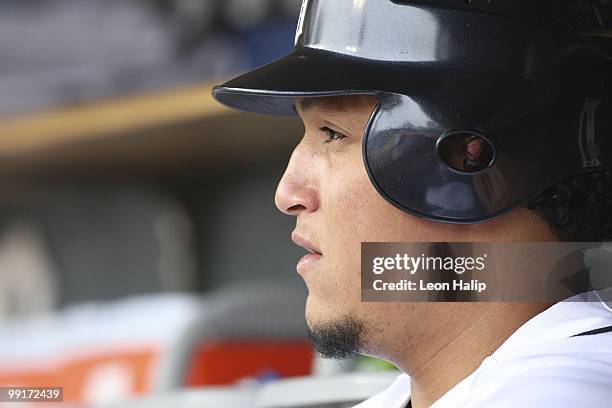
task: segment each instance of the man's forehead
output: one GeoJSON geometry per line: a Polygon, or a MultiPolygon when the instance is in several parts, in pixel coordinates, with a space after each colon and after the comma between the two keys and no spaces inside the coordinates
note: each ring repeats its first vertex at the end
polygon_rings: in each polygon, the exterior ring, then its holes
{"type": "Polygon", "coordinates": [[[376,97],[372,95],[343,95],[341,96],[312,97],[296,98],[296,108],[300,112],[306,112],[313,109],[317,109],[326,113],[352,113],[366,109],[372,109],[376,102],[376,97]]]}

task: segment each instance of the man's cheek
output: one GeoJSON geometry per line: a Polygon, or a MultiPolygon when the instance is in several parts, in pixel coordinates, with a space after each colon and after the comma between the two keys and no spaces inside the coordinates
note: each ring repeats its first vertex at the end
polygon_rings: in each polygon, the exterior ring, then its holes
{"type": "Polygon", "coordinates": [[[360,270],[361,241],[351,238],[341,241],[336,241],[334,246],[328,250],[328,254],[324,255],[324,262],[325,270],[324,275],[331,285],[344,285],[350,279],[354,279],[359,276],[360,270]]]}
{"type": "Polygon", "coordinates": [[[330,177],[331,182],[325,188],[325,199],[329,202],[328,209],[333,213],[335,217],[343,220],[351,224],[357,224],[363,221],[364,216],[367,214],[367,209],[372,206],[373,198],[378,197],[378,194],[369,180],[365,171],[361,166],[358,167],[354,166],[351,168],[344,169],[342,173],[330,177]]]}
{"type": "Polygon", "coordinates": [[[351,309],[353,304],[360,301],[361,297],[360,262],[358,256],[340,256],[332,269],[326,284],[328,291],[329,299],[342,310],[351,309]]]}

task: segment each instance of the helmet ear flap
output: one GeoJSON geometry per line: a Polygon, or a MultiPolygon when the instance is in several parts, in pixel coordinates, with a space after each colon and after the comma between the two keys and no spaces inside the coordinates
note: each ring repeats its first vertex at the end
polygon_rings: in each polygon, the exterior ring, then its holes
{"type": "MultiPolygon", "coordinates": [[[[488,107],[495,101],[489,97],[473,97],[471,104],[482,116],[452,115],[445,111],[456,111],[456,104],[444,105],[439,100],[450,101],[439,93],[436,98],[409,96],[401,94],[379,93],[379,107],[371,119],[364,140],[363,152],[365,165],[372,184],[382,197],[398,208],[417,217],[439,222],[470,224],[488,221],[507,212],[537,195],[553,184],[573,175],[594,171],[598,168],[612,166],[612,139],[605,137],[612,128],[612,115],[605,114],[612,109],[612,102],[599,77],[596,82],[601,101],[584,96],[586,91],[580,87],[560,88],[557,81],[549,87],[551,92],[534,104],[530,98],[525,99],[529,104],[518,110],[512,103],[497,116],[503,118],[491,122],[488,107]]],[[[609,88],[610,82],[603,82],[609,88]]]]}
{"type": "MultiPolygon", "coordinates": [[[[479,174],[454,169],[442,160],[436,146],[445,129],[434,115],[434,107],[405,95],[393,94],[379,94],[379,106],[369,123],[363,147],[364,162],[372,184],[383,198],[396,207],[418,217],[442,222],[461,223],[472,223],[482,221],[492,217],[475,188],[474,177],[486,173],[486,166],[479,174]]],[[[448,133],[448,147],[455,157],[460,157],[458,167],[465,160],[479,160],[487,148],[479,142],[480,134],[465,132],[448,133]],[[454,133],[458,137],[451,137],[454,133]]],[[[460,168],[470,170],[468,166],[460,168]]],[[[504,186],[497,184],[495,188],[504,186]]]]}
{"type": "Polygon", "coordinates": [[[483,136],[473,131],[453,131],[448,132],[441,136],[436,145],[437,150],[441,160],[450,168],[461,173],[474,174],[485,170],[493,164],[495,156],[495,150],[493,144],[483,136]]]}

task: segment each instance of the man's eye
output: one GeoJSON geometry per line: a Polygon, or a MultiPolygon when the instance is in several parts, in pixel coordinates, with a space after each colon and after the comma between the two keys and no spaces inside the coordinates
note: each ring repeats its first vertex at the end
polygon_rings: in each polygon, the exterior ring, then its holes
{"type": "Polygon", "coordinates": [[[327,138],[324,143],[328,143],[334,141],[340,140],[346,138],[346,135],[345,135],[325,126],[319,129],[324,132],[326,134],[327,138]]]}

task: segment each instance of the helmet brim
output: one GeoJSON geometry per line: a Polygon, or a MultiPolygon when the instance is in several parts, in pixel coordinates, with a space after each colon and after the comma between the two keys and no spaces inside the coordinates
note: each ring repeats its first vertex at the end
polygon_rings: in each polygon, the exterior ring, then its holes
{"type": "Polygon", "coordinates": [[[365,93],[388,92],[397,92],[399,83],[402,92],[412,94],[421,93],[428,89],[432,93],[444,83],[444,76],[437,67],[420,64],[398,64],[367,60],[307,47],[297,47],[291,54],[235,78],[213,89],[213,97],[221,103],[232,108],[255,113],[274,115],[295,115],[294,100],[298,97],[332,96],[365,93]]]}

